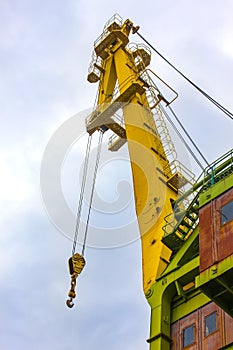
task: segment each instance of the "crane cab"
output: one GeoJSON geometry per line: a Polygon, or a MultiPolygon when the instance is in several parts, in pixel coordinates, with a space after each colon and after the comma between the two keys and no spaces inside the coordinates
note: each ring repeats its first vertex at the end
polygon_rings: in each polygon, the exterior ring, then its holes
{"type": "Polygon", "coordinates": [[[213,301],[229,314],[233,317],[233,238],[233,175],[228,175],[231,169],[232,172],[232,164],[230,164],[225,171],[225,176],[221,175],[221,178],[217,175],[213,177],[213,183],[209,189],[200,195],[199,223],[200,265],[200,274],[196,280],[197,286],[213,301]]]}

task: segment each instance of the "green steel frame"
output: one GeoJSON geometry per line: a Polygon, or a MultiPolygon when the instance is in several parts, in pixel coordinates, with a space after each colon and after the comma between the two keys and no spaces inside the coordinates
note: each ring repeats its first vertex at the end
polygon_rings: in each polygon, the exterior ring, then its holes
{"type": "MultiPolygon", "coordinates": [[[[173,251],[173,258],[163,274],[159,277],[148,291],[146,295],[148,301],[151,307],[151,331],[149,340],[151,350],[170,350],[172,340],[170,334],[171,323],[175,322],[203,306],[212,301],[216,303],[232,316],[232,311],[218,296],[213,294],[213,284],[220,284],[229,300],[233,303],[233,292],[231,283],[233,271],[233,256],[226,259],[219,264],[216,271],[216,266],[209,269],[200,275],[199,268],[200,261],[199,254],[199,233],[198,216],[193,215],[196,211],[197,206],[202,206],[228,189],[233,187],[233,149],[208,167],[202,176],[193,187],[182,199],[196,191],[197,193],[189,206],[182,216],[173,226],[173,231],[171,223],[168,219],[164,228],[165,234],[163,240],[173,251]],[[192,227],[186,227],[184,223],[187,217],[193,218],[192,227]],[[186,232],[181,231],[180,227],[186,228],[186,232]]],[[[225,348],[232,349],[231,345],[225,348]]]]}

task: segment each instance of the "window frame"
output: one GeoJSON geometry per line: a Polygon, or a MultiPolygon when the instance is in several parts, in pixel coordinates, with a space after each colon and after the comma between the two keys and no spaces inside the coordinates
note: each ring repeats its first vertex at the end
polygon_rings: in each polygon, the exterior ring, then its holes
{"type": "Polygon", "coordinates": [[[232,216],[229,220],[227,217],[223,212],[223,208],[229,205],[230,203],[233,207],[233,200],[230,200],[229,202],[221,206],[220,212],[221,214],[221,226],[228,224],[229,222],[233,220],[233,213],[232,216]],[[228,221],[225,221],[226,220],[228,221]]]}
{"type": "Polygon", "coordinates": [[[206,338],[210,336],[216,332],[218,331],[217,318],[218,314],[217,311],[213,311],[215,312],[212,312],[204,317],[204,337],[206,338]],[[206,322],[207,318],[212,317],[210,316],[215,315],[215,329],[211,332],[207,334],[206,329],[206,322]]]}
{"type": "Polygon", "coordinates": [[[184,328],[183,327],[182,336],[182,349],[185,349],[191,346],[192,345],[194,345],[196,341],[195,342],[196,334],[196,330],[195,323],[194,323],[190,325],[184,328]],[[186,345],[185,345],[184,341],[185,343],[185,330],[189,329],[190,328],[192,327],[193,329],[193,341],[190,343],[186,345]]]}

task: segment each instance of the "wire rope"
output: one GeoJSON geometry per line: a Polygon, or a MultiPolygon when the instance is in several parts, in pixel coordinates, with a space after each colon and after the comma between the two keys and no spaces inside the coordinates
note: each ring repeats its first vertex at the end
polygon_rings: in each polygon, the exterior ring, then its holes
{"type": "MultiPolygon", "coordinates": [[[[201,163],[198,159],[195,154],[189,146],[180,132],[166,111],[160,103],[161,112],[162,111],[166,118],[173,128],[174,130],[177,134],[186,147],[196,162],[203,171],[204,169],[204,168],[201,163]]],[[[207,165],[209,166],[209,164],[208,162],[189,134],[185,128],[182,124],[172,108],[168,105],[170,111],[173,115],[181,128],[192,144],[198,152],[207,165]]],[[[151,80],[161,96],[162,96],[162,94],[159,90],[152,78],[151,80]]]]}
{"type": "Polygon", "coordinates": [[[165,117],[168,121],[178,136],[194,159],[198,165],[202,170],[203,172],[204,168],[203,165],[201,163],[198,158],[197,158],[195,154],[189,146],[185,139],[184,139],[182,135],[166,111],[162,106],[160,106],[163,113],[165,117]]]}
{"type": "Polygon", "coordinates": [[[86,244],[88,230],[90,217],[93,199],[95,186],[96,178],[97,173],[99,164],[100,157],[102,144],[103,135],[104,131],[100,130],[99,132],[100,132],[98,144],[97,149],[97,153],[95,166],[92,185],[90,198],[88,212],[85,230],[84,234],[84,238],[82,250],[82,256],[84,256],[84,255],[86,244]]]}
{"type": "Polygon", "coordinates": [[[233,113],[228,110],[218,102],[209,95],[192,81],[178,69],[169,61],[157,50],[156,50],[154,46],[153,46],[137,31],[136,30],[137,35],[153,50],[167,63],[178,73],[187,81],[194,87],[204,96],[218,108],[224,113],[231,119],[233,120],[233,113]]]}
{"type": "Polygon", "coordinates": [[[72,256],[74,255],[76,247],[79,229],[80,224],[82,207],[84,192],[86,182],[88,165],[89,158],[90,152],[91,143],[92,139],[92,135],[89,135],[86,150],[85,157],[83,174],[81,187],[79,200],[77,212],[76,217],[75,233],[74,236],[72,251],[72,256]]]}
{"type": "Polygon", "coordinates": [[[182,129],[183,131],[190,141],[199,154],[208,166],[210,166],[209,162],[207,160],[196,144],[190,136],[189,134],[178,118],[173,109],[169,106],[168,107],[169,109],[179,125],[182,129]]]}

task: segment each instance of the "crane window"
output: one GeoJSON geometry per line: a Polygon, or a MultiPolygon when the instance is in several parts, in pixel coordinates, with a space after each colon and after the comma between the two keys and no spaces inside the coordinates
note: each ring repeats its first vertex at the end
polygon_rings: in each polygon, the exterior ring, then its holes
{"type": "Polygon", "coordinates": [[[184,348],[194,343],[195,338],[194,335],[194,325],[192,325],[188,327],[183,330],[183,348],[184,348]]]}
{"type": "Polygon", "coordinates": [[[217,329],[217,317],[216,312],[213,313],[205,317],[205,335],[206,337],[211,334],[215,332],[217,329]]]}
{"type": "Polygon", "coordinates": [[[222,225],[225,224],[230,221],[233,220],[233,201],[230,201],[230,202],[223,206],[222,205],[221,212],[221,223],[222,225]]]}

